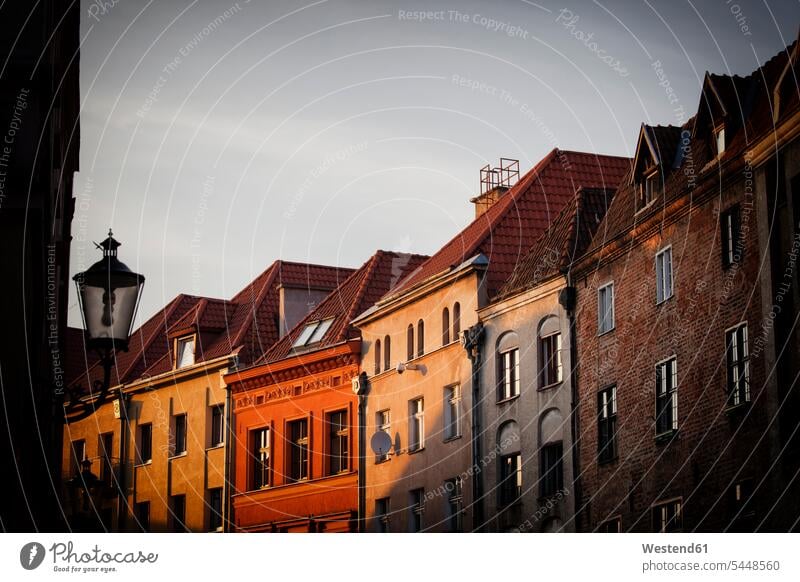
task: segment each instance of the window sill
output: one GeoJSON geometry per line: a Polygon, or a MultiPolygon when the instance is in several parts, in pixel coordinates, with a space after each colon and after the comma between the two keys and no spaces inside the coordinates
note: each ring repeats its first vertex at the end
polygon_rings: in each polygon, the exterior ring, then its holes
{"type": "Polygon", "coordinates": [[[659,445],[668,443],[672,441],[677,438],[678,433],[678,429],[674,429],[667,432],[662,433],[658,434],[654,437],[655,442],[659,445]]]}
{"type": "Polygon", "coordinates": [[[675,297],[674,291],[671,295],[665,298],[660,301],[656,300],[656,305],[658,306],[662,305],[666,303],[675,297]]]}
{"type": "Polygon", "coordinates": [[[386,463],[390,461],[392,457],[388,456],[385,458],[376,458],[374,464],[377,465],[386,463]]]}
{"type": "Polygon", "coordinates": [[[451,437],[445,438],[443,440],[444,443],[447,443],[452,442],[458,440],[462,438],[462,434],[458,434],[451,437]]]}
{"type": "Polygon", "coordinates": [[[618,461],[618,457],[619,456],[615,455],[611,458],[607,459],[602,459],[602,460],[598,458],[598,466],[604,467],[614,465],[618,461]]]}
{"type": "Polygon", "coordinates": [[[563,380],[559,380],[561,381],[554,382],[538,388],[539,391],[544,391],[560,386],[563,382],[563,380]]]}
{"type": "Polygon", "coordinates": [[[208,451],[224,448],[224,443],[219,443],[206,448],[205,450],[208,451]]]}
{"type": "Polygon", "coordinates": [[[727,406],[723,411],[730,417],[734,417],[739,416],[745,413],[751,407],[751,403],[748,399],[747,401],[734,405],[727,406]]]}
{"type": "Polygon", "coordinates": [[[655,197],[640,208],[635,212],[635,216],[639,216],[637,215],[644,213],[652,207],[656,202],[659,196],[655,196],[655,197]]]}
{"type": "Polygon", "coordinates": [[[517,394],[510,397],[499,400],[495,403],[499,405],[511,402],[518,399],[521,395],[517,394]]]}
{"type": "Polygon", "coordinates": [[[597,337],[602,337],[611,333],[615,331],[616,327],[615,326],[605,331],[598,331],[597,337]]]}
{"type": "Polygon", "coordinates": [[[136,468],[150,466],[148,465],[152,465],[152,459],[142,462],[140,462],[134,465],[136,468]]]}
{"type": "Polygon", "coordinates": [[[407,454],[411,455],[419,453],[425,450],[425,448],[426,447],[423,446],[413,449],[408,449],[407,452],[407,454]]]}
{"type": "Polygon", "coordinates": [[[169,456],[168,460],[172,461],[173,460],[182,458],[187,456],[188,452],[187,451],[183,451],[183,452],[169,456]]]}

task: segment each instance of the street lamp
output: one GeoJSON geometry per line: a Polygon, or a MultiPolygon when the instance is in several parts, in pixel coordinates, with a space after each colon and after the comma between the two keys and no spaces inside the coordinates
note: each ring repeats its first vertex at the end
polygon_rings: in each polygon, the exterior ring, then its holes
{"type": "Polygon", "coordinates": [[[105,529],[100,518],[100,509],[105,490],[105,485],[102,480],[93,474],[91,470],[92,460],[84,459],[80,464],[80,472],[65,483],[68,489],[71,513],[70,520],[73,531],[82,532],[92,532],[101,531],[105,529]]]}
{"type": "Polygon", "coordinates": [[[79,305],[87,337],[86,346],[98,352],[104,373],[102,384],[95,382],[94,389],[99,393],[91,408],[95,408],[104,402],[109,388],[111,369],[116,351],[127,351],[133,323],[144,283],[144,276],[133,272],[117,258],[117,250],[121,243],[113,238],[111,229],[107,238],[97,246],[103,253],[103,257],[85,271],[74,276],[77,288],[79,305]]]}

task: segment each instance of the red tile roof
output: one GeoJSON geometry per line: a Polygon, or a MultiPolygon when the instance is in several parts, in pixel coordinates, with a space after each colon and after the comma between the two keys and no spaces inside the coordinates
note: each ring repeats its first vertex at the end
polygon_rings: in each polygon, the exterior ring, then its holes
{"type": "Polygon", "coordinates": [[[537,241],[517,266],[509,279],[497,295],[500,300],[535,286],[561,273],[567,272],[578,257],[583,255],[605,215],[614,193],[612,189],[580,188],[547,230],[537,241]]]}
{"type": "Polygon", "coordinates": [[[408,290],[431,277],[446,271],[482,252],[488,259],[487,279],[489,296],[493,297],[511,274],[515,267],[580,187],[601,188],[616,188],[620,180],[630,167],[631,159],[554,149],[524,176],[485,213],[470,224],[397,287],[390,295],[408,290]]]}
{"type": "MultiPolygon", "coordinates": [[[[118,353],[112,375],[112,385],[132,382],[143,377],[152,376],[171,370],[174,357],[172,353],[175,334],[183,331],[199,333],[196,348],[196,362],[205,361],[237,352],[242,363],[246,365],[258,358],[278,340],[279,287],[283,285],[295,288],[334,289],[353,273],[353,269],[280,261],[276,261],[230,300],[192,296],[180,294],[133,332],[129,344],[129,351],[118,353]]],[[[102,378],[102,368],[95,359],[90,366],[75,372],[72,384],[77,390],[85,392],[91,383],[102,378]]]]}
{"type": "Polygon", "coordinates": [[[359,336],[359,332],[349,323],[359,314],[373,306],[380,298],[427,260],[428,256],[393,252],[379,250],[324,300],[266,353],[257,363],[272,362],[283,359],[293,353],[292,346],[308,324],[333,318],[333,322],[321,340],[308,347],[305,351],[312,350],[333,345],[359,336]]]}

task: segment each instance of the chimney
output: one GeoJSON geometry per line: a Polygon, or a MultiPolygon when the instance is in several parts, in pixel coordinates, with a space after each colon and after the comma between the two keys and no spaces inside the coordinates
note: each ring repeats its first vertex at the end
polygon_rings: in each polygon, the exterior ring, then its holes
{"type": "Polygon", "coordinates": [[[493,168],[488,164],[480,169],[480,194],[470,200],[475,206],[475,218],[480,217],[506,193],[519,178],[519,161],[515,159],[500,158],[500,166],[493,168]]]}

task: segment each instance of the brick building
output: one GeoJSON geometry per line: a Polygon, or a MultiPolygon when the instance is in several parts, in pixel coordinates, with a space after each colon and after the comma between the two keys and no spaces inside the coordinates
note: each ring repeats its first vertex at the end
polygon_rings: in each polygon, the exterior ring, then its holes
{"type": "Polygon", "coordinates": [[[358,485],[359,453],[364,445],[359,440],[359,402],[351,383],[361,372],[361,342],[359,332],[349,324],[355,315],[371,307],[374,302],[420,265],[424,256],[378,251],[268,351],[254,366],[237,370],[225,376],[233,396],[232,467],[234,527],[236,531],[313,532],[357,531],[358,525],[359,491],[358,485]]]}
{"type": "MultiPolygon", "coordinates": [[[[782,79],[796,78],[796,43],[746,77],[706,74],[697,114],[683,126],[641,126],[632,171],[623,181],[590,248],[573,275],[577,299],[578,378],[580,394],[577,451],[579,458],[577,528],[590,531],[748,531],[795,527],[800,505],[786,488],[796,469],[780,437],[797,429],[797,406],[789,407],[786,396],[797,393],[791,382],[775,381],[773,364],[783,345],[797,356],[797,333],[790,323],[777,343],[771,331],[762,332],[774,305],[776,262],[784,263],[798,224],[789,222],[798,187],[798,99],[795,85],[781,88],[782,79]]],[[[787,297],[797,295],[797,274],[787,297]]]]}

